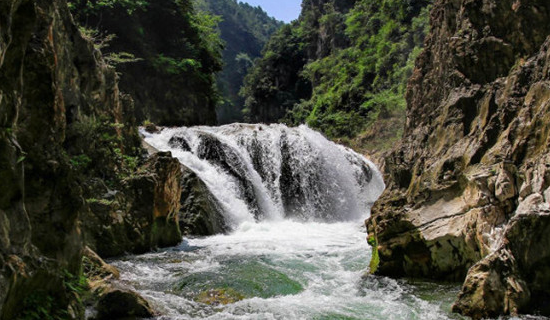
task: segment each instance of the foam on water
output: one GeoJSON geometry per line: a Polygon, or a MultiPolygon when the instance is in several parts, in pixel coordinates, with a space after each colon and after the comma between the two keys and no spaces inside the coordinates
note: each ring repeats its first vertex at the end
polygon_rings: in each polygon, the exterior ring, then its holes
{"type": "MultiPolygon", "coordinates": [[[[405,282],[379,277],[364,277],[370,257],[370,251],[365,240],[365,235],[359,222],[320,223],[314,222],[301,222],[285,220],[243,224],[231,234],[185,240],[180,246],[157,253],[130,257],[113,263],[122,270],[122,281],[136,288],[154,304],[165,315],[157,319],[369,319],[445,319],[458,318],[449,314],[450,302],[458,290],[458,286],[430,285],[434,295],[425,292],[426,298],[416,291],[415,286],[405,282]],[[196,297],[201,292],[180,290],[181,279],[202,279],[193,284],[186,280],[185,284],[201,290],[217,289],[221,286],[239,288],[239,279],[235,279],[227,271],[236,260],[244,268],[258,268],[259,272],[273,272],[284,274],[290,282],[299,284],[300,290],[290,293],[270,294],[265,297],[251,296],[246,292],[241,292],[246,298],[233,304],[213,306],[197,302],[196,297]],[[221,276],[223,280],[208,281],[213,275],[221,276]]],[[[261,287],[264,280],[260,279],[256,285],[261,287]]]]}
{"type": "Polygon", "coordinates": [[[229,234],[186,239],[177,247],[138,256],[130,256],[111,262],[121,270],[121,284],[131,287],[147,298],[162,315],[157,320],[212,319],[221,320],[302,319],[321,320],[344,319],[423,319],[463,319],[458,315],[450,313],[450,307],[460,289],[459,285],[399,280],[366,275],[371,252],[367,244],[362,220],[369,216],[370,207],[384,189],[382,177],[374,165],[362,156],[332,142],[305,126],[290,129],[283,125],[246,125],[236,124],[219,127],[167,128],[156,134],[142,133],[149,144],[162,151],[169,151],[203,180],[222,208],[224,217],[232,230],[229,234]],[[227,305],[204,304],[200,298],[213,290],[225,290],[238,299],[227,305]]]}
{"type": "Polygon", "coordinates": [[[348,221],[366,217],[372,204],[385,188],[381,175],[373,164],[364,157],[349,149],[331,142],[319,133],[305,126],[290,128],[280,124],[260,125],[233,124],[219,127],[164,128],[160,133],[150,134],[142,130],[146,142],[162,151],[169,151],[203,180],[213,195],[220,203],[229,226],[235,229],[243,223],[258,220],[280,220],[289,216],[303,220],[348,221]]]}

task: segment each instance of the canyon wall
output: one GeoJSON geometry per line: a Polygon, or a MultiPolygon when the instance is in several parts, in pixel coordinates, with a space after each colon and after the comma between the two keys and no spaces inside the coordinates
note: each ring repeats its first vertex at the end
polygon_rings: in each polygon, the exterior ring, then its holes
{"type": "Polygon", "coordinates": [[[547,314],[535,298],[548,296],[548,241],[547,235],[550,194],[549,146],[550,94],[550,26],[547,22],[550,17],[550,3],[542,0],[475,1],[471,0],[437,0],[431,13],[431,30],[426,42],[426,48],[419,56],[407,89],[407,119],[402,140],[384,159],[383,168],[388,188],[374,207],[367,223],[370,237],[376,239],[380,261],[377,273],[390,276],[408,276],[459,281],[467,280],[454,310],[476,318],[495,315],[539,311],[547,314]]]}
{"type": "Polygon", "coordinates": [[[175,244],[181,240],[176,215],[180,207],[182,175],[178,161],[164,153],[145,160],[133,113],[133,100],[119,92],[115,70],[104,62],[101,52],[83,37],[73,21],[66,2],[62,0],[8,0],[0,2],[0,174],[2,182],[0,188],[0,319],[56,318],[69,319],[84,318],[81,294],[87,289],[81,284],[83,247],[87,242],[96,249],[116,247],[117,251],[105,255],[149,250],[154,247],[175,244]],[[118,199],[122,199],[122,207],[113,207],[118,199]],[[120,239],[127,241],[120,245],[120,239]]]}

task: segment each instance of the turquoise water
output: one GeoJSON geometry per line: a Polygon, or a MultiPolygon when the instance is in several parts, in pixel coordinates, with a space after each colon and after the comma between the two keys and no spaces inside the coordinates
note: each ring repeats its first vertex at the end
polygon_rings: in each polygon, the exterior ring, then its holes
{"type": "Polygon", "coordinates": [[[440,284],[366,276],[371,251],[365,239],[363,219],[369,215],[369,209],[385,188],[382,176],[373,163],[351,150],[327,140],[323,135],[305,126],[290,128],[280,124],[268,125],[233,124],[219,127],[166,128],[154,135],[141,130],[148,143],[159,150],[169,151],[184,165],[196,173],[217,201],[232,232],[226,235],[185,239],[180,246],[154,253],[129,257],[113,262],[122,272],[121,283],[137,290],[151,302],[161,315],[157,320],[204,319],[327,319],[396,319],[442,320],[463,318],[450,312],[451,306],[460,289],[460,284],[440,284]],[[310,221],[331,221],[335,223],[293,222],[288,217],[298,217],[310,221]],[[253,195],[254,201],[244,195],[244,190],[253,195]],[[203,150],[209,150],[218,156],[206,155],[203,150]]]}
{"type": "Polygon", "coordinates": [[[456,284],[439,284],[390,279],[385,277],[365,276],[370,256],[370,252],[360,223],[322,223],[281,221],[279,222],[245,223],[231,234],[184,240],[180,246],[154,253],[127,257],[114,263],[122,272],[122,283],[136,289],[153,303],[156,309],[163,314],[158,320],[178,319],[375,319],[462,319],[457,315],[450,313],[450,307],[460,287],[456,284]]]}

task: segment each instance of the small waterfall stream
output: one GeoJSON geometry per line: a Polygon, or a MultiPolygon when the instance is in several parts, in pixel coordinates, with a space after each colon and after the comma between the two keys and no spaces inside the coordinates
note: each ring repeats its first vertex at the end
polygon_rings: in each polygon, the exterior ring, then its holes
{"type": "Polygon", "coordinates": [[[162,314],[158,319],[379,319],[461,319],[448,311],[459,286],[393,280],[381,277],[362,277],[368,269],[370,250],[365,239],[363,220],[369,215],[370,207],[384,189],[382,177],[374,165],[362,156],[344,147],[329,141],[320,134],[304,126],[289,128],[283,125],[254,125],[234,124],[220,127],[170,128],[154,134],[143,132],[146,142],[163,151],[169,151],[202,179],[221,207],[224,217],[231,230],[228,234],[199,238],[185,238],[180,246],[138,256],[130,256],[111,262],[122,271],[121,282],[137,290],[151,301],[162,314]]]}

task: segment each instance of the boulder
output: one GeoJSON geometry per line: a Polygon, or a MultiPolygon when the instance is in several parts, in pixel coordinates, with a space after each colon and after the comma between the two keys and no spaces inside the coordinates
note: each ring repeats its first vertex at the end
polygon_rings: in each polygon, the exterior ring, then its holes
{"type": "Polygon", "coordinates": [[[113,191],[103,195],[101,199],[91,199],[87,200],[89,209],[83,216],[87,244],[102,257],[110,257],[120,255],[126,252],[142,253],[157,247],[164,247],[176,245],[181,241],[181,234],[178,223],[178,213],[180,209],[180,199],[182,191],[182,173],[179,161],[171,156],[171,152],[159,152],[154,154],[139,168],[135,174],[125,179],[121,191],[113,191]]]}
{"type": "Polygon", "coordinates": [[[115,289],[103,294],[100,298],[97,304],[97,315],[96,320],[112,320],[123,319],[127,320],[134,319],[149,318],[153,317],[155,313],[148,302],[136,292],[122,289],[115,289]]]}
{"type": "Polygon", "coordinates": [[[545,208],[538,208],[529,213],[517,214],[510,222],[504,233],[501,246],[493,253],[486,257],[471,268],[458,298],[453,307],[453,311],[458,312],[476,319],[497,317],[502,314],[508,314],[515,315],[526,312],[549,315],[550,309],[547,302],[550,297],[550,250],[548,245],[550,241],[550,210],[547,205],[545,208]]]}
{"type": "Polygon", "coordinates": [[[120,277],[120,273],[118,269],[113,266],[108,264],[92,250],[86,246],[83,253],[83,271],[88,281],[91,281],[117,279],[120,277]]]}
{"type": "Polygon", "coordinates": [[[212,235],[229,231],[224,219],[221,206],[205,184],[193,171],[186,167],[182,166],[183,173],[181,201],[181,208],[179,214],[179,224],[181,229],[184,234],[202,236],[212,235]]]}

